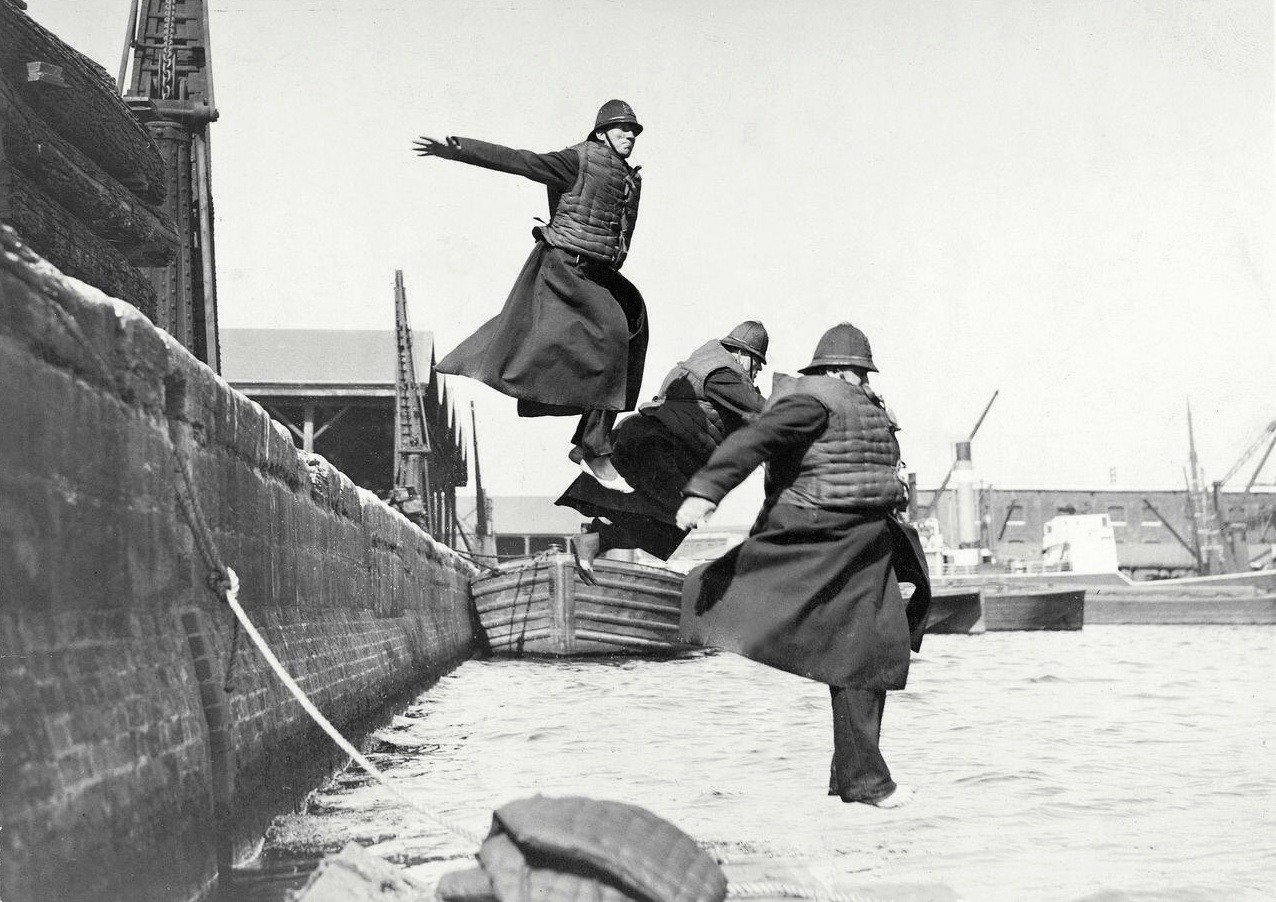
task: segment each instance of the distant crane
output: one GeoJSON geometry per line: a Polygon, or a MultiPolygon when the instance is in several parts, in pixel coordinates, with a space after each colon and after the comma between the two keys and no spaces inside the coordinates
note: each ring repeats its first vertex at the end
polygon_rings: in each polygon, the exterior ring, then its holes
{"type": "Polygon", "coordinates": [[[456,524],[456,528],[469,553],[494,560],[496,556],[495,538],[492,521],[492,503],[483,486],[479,453],[477,421],[474,402],[470,401],[471,421],[471,439],[474,458],[475,504],[475,514],[472,543],[458,517],[456,524]]]}
{"type": "Polygon", "coordinates": [[[969,460],[969,445],[973,440],[986,417],[992,405],[999,394],[999,390],[995,390],[992,396],[979,417],[965,443],[959,443],[959,449],[962,444],[966,445],[967,456],[963,458],[960,453],[954,456],[954,460],[938,489],[936,490],[929,503],[921,515],[921,520],[930,517],[948,485],[960,460],[969,460]]]}
{"type": "Polygon", "coordinates": [[[1213,483],[1216,490],[1234,477],[1265,442],[1267,446],[1258,464],[1245,487],[1244,492],[1249,493],[1256,483],[1259,476],[1276,446],[1276,420],[1272,420],[1255,438],[1221,479],[1213,483]]]}
{"type": "MultiPolygon", "coordinates": [[[[1240,472],[1265,443],[1266,447],[1242,492],[1243,501],[1248,499],[1259,477],[1276,447],[1276,420],[1272,420],[1250,443],[1222,478],[1212,483],[1212,507],[1217,522],[1222,524],[1228,539],[1229,566],[1234,570],[1243,570],[1249,568],[1248,525],[1244,518],[1236,522],[1230,522],[1222,508],[1222,487],[1240,472]]],[[[1269,505],[1262,518],[1264,538],[1269,527],[1276,525],[1276,505],[1269,505]]]]}
{"type": "Polygon", "coordinates": [[[396,491],[404,495],[399,501],[401,510],[410,516],[424,513],[424,501],[430,498],[431,491],[428,455],[432,449],[422,388],[416,377],[412,333],[408,320],[405,289],[402,270],[395,270],[394,296],[396,323],[396,412],[394,469],[393,484],[396,491]]]}
{"type": "Polygon", "coordinates": [[[459,539],[467,541],[459,529],[456,513],[456,489],[468,483],[468,457],[447,392],[437,371],[432,348],[426,380],[418,381],[413,344],[413,332],[409,324],[402,270],[395,273],[396,354],[395,449],[394,483],[390,500],[437,539],[452,546],[459,539]]]}

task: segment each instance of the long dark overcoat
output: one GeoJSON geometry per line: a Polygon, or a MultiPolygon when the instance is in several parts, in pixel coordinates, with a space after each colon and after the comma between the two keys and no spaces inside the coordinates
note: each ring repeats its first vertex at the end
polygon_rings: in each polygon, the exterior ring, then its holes
{"type": "Polygon", "coordinates": [[[778,503],[763,509],[748,538],[721,558],[694,570],[685,581],[681,630],[683,639],[740,653],[756,661],[830,685],[882,691],[905,688],[911,648],[919,650],[930,598],[929,582],[917,535],[886,513],[837,512],[778,503]],[[899,588],[900,579],[916,585],[906,610],[899,588]]]}
{"type": "MultiPolygon", "coordinates": [[[[537,241],[509,293],[501,312],[445,356],[438,366],[439,372],[470,377],[519,400],[520,416],[573,415],[588,410],[632,410],[638,401],[648,340],[646,306],[638,289],[614,268],[548,245],[534,228],[537,241]]],[[[551,215],[562,193],[573,186],[579,171],[579,155],[572,149],[541,154],[468,138],[449,138],[452,160],[521,176],[546,185],[551,215]]]]}
{"type": "Polygon", "coordinates": [[[613,464],[635,491],[628,494],[602,487],[594,478],[580,475],[555,503],[574,508],[586,516],[610,517],[618,513],[647,517],[671,526],[676,525],[676,513],[682,501],[681,489],[704,462],[705,455],[696,453],[653,418],[637,414],[623,420],[613,432],[613,464]]]}
{"type": "Polygon", "coordinates": [[[439,372],[470,377],[528,404],[519,404],[523,415],[570,414],[588,410],[629,410],[635,408],[641,387],[648,337],[646,310],[642,295],[625,277],[610,267],[594,264],[538,241],[518,276],[501,312],[459,345],[438,364],[439,372]]]}

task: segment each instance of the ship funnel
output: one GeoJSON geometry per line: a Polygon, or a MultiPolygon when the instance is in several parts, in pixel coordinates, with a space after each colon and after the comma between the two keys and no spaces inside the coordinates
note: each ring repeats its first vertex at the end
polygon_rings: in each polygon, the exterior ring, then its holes
{"type": "Polygon", "coordinates": [[[981,548],[979,514],[975,486],[975,475],[971,454],[971,441],[961,441],[956,444],[956,458],[953,470],[953,478],[956,500],[957,538],[959,547],[964,549],[971,548],[976,549],[981,548]]]}

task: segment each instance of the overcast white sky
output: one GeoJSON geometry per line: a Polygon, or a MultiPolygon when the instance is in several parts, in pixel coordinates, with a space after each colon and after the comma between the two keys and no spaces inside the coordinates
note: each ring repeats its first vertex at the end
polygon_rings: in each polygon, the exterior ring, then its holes
{"type": "MultiPolygon", "coordinates": [[[[223,327],[390,328],[394,269],[404,269],[414,327],[435,331],[441,355],[499,310],[530,245],[533,217],[546,215],[544,189],[523,179],[411,155],[417,134],[464,134],[545,152],[580,141],[603,99],[630,100],[646,128],[630,161],[644,166],[644,199],[626,274],[645,292],[652,328],[645,396],[679,357],[745,318],[762,318],[772,333],[772,373],[804,366],[824,328],[847,319],[868,332],[881,373],[874,382],[901,419],[904,454],[925,488],[937,485],[994,389],[1001,393],[973,445],[977,470],[990,485],[1106,487],[1180,487],[1188,453],[1185,406],[1190,397],[1203,467],[1217,479],[1276,413],[1276,303],[1273,299],[1273,11],[1269,0],[776,0],[556,2],[552,0],[210,0],[218,121],[213,132],[219,296],[223,327]]],[[[511,401],[465,380],[449,380],[460,399],[477,398],[485,482],[495,494],[556,494],[575,472],[565,458],[572,420],[517,420],[511,401]]],[[[125,32],[128,0],[30,0],[29,14],[115,73],[125,32]]]]}

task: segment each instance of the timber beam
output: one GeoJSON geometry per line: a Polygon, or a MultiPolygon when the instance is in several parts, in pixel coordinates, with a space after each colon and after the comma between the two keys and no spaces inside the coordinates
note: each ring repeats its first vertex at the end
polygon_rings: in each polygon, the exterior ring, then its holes
{"type": "Polygon", "coordinates": [[[83,220],[89,229],[112,245],[135,265],[165,265],[175,257],[179,239],[173,223],[150,208],[85,154],[50,128],[17,94],[7,82],[0,80],[0,139],[9,162],[68,211],[83,220]]]}
{"type": "Polygon", "coordinates": [[[22,99],[62,137],[79,148],[119,182],[149,202],[163,201],[166,185],[164,163],[146,127],[134,117],[116,91],[114,80],[103,68],[70,47],[10,2],[0,2],[0,76],[21,89],[22,99]],[[53,67],[59,68],[59,78],[52,78],[53,67]],[[30,63],[39,64],[32,73],[30,63]]]}
{"type": "Polygon", "coordinates": [[[14,168],[10,173],[11,189],[8,196],[8,212],[5,218],[21,235],[24,242],[43,257],[51,261],[64,273],[99,288],[107,294],[132,304],[153,320],[157,313],[158,299],[152,283],[110,243],[92,232],[84,223],[49,197],[14,168]]]}

